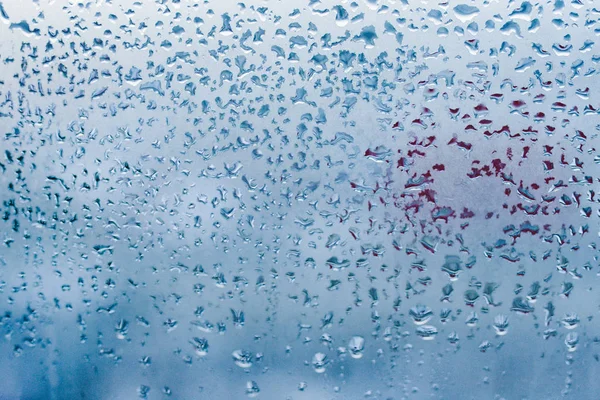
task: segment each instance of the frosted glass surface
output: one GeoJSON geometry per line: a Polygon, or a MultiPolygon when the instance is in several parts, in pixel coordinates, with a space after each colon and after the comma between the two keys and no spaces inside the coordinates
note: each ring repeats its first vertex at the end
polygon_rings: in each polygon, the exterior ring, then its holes
{"type": "Polygon", "coordinates": [[[360,399],[597,399],[600,392],[599,256],[600,212],[599,63],[600,3],[591,0],[513,1],[321,0],[299,1],[1,0],[0,13],[0,399],[360,399]]]}

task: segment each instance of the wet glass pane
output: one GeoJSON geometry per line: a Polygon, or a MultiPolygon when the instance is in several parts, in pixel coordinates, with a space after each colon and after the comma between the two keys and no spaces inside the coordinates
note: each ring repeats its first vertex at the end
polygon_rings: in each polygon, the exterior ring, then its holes
{"type": "Polygon", "coordinates": [[[600,125],[598,97],[600,6],[595,0],[508,1],[328,0],[276,1],[98,0],[94,1],[4,0],[0,1],[0,353],[0,399],[394,399],[593,399],[599,392],[599,251],[600,125]]]}

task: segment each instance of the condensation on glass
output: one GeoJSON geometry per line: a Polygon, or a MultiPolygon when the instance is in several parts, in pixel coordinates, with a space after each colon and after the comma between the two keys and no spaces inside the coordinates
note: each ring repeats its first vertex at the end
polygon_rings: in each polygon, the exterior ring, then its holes
{"type": "Polygon", "coordinates": [[[2,399],[312,399],[592,399],[599,393],[599,253],[600,125],[598,96],[600,4],[592,0],[510,1],[235,1],[131,0],[95,1],[2,0],[0,7],[0,370],[2,399]]]}

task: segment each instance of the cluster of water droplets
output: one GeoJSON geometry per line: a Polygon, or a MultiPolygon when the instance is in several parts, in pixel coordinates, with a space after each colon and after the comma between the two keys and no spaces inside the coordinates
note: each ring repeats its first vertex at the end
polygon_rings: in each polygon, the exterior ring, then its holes
{"type": "Polygon", "coordinates": [[[600,8],[592,0],[430,2],[364,0],[337,2],[314,0],[298,3],[188,1],[184,0],[65,2],[0,1],[0,218],[0,326],[6,385],[0,389],[0,398],[237,398],[243,396],[266,398],[463,398],[467,386],[473,398],[552,398],[569,395],[585,399],[597,391],[586,377],[598,370],[597,301],[600,163],[597,82],[600,56],[594,42],[599,33],[600,8]],[[567,379],[536,380],[550,370],[567,379]],[[457,367],[469,378],[457,383],[457,367]]]}

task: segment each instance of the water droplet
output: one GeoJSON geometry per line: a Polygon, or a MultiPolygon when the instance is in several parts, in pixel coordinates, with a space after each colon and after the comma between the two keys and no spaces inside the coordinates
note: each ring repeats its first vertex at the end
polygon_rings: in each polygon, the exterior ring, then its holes
{"type": "Polygon", "coordinates": [[[359,336],[353,336],[350,340],[348,344],[348,349],[352,358],[358,359],[362,358],[363,354],[365,341],[363,337],[359,336]]]}
{"type": "Polygon", "coordinates": [[[325,372],[327,364],[329,363],[327,356],[323,353],[318,353],[314,354],[312,361],[312,365],[315,372],[320,374],[325,372]]]}

